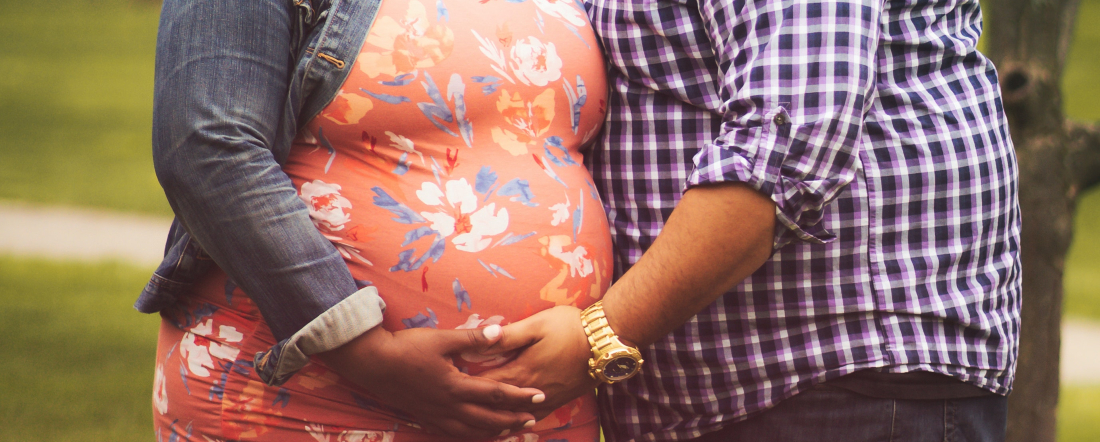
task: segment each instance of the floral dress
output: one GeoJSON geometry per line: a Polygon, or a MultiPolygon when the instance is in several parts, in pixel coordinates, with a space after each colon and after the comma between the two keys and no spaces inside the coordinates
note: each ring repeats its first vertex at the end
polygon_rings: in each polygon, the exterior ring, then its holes
{"type": "MultiPolygon", "coordinates": [[[[285,166],[318,229],[336,246],[360,286],[376,286],[387,305],[383,326],[390,330],[424,327],[458,329],[509,323],[557,305],[587,306],[600,298],[611,280],[611,244],[602,204],[582,163],[582,150],[595,136],[603,122],[606,90],[603,59],[580,2],[544,0],[385,0],[346,82],[334,100],[299,133],[285,166]]],[[[199,283],[195,294],[163,318],[156,373],[154,411],[158,440],[397,441],[434,440],[398,411],[388,407],[315,360],[281,387],[265,386],[251,370],[251,356],[275,342],[251,300],[218,270],[199,283]]],[[[598,441],[594,395],[568,403],[527,431],[494,439],[502,441],[598,441]]],[[[508,356],[461,355],[454,360],[459,368],[474,375],[507,362],[508,356]]]]}

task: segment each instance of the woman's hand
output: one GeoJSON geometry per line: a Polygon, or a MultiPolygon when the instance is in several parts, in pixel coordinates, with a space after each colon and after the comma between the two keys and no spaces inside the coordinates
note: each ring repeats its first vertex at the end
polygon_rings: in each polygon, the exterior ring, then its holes
{"type": "Polygon", "coordinates": [[[327,365],[339,374],[364,387],[377,399],[414,417],[426,431],[456,437],[481,438],[497,436],[505,430],[517,431],[534,425],[535,417],[531,412],[511,410],[526,409],[545,398],[539,389],[521,388],[488,379],[463,374],[453,364],[450,356],[466,351],[483,352],[500,338],[500,327],[495,325],[480,329],[458,330],[442,330],[418,328],[392,332],[376,327],[339,348],[316,355],[327,365]]]}
{"type": "Polygon", "coordinates": [[[541,389],[546,395],[546,400],[536,405],[523,407],[530,410],[540,419],[579,396],[590,393],[599,383],[588,374],[587,361],[592,357],[591,348],[581,325],[580,310],[571,306],[558,306],[538,313],[526,319],[504,326],[502,337],[483,354],[493,354],[518,349],[523,349],[516,358],[503,366],[484,372],[481,376],[509,384],[526,386],[541,389]]]}

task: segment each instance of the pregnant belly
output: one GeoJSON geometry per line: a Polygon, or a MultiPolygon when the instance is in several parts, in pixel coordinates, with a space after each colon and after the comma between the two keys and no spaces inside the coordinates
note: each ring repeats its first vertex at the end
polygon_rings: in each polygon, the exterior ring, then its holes
{"type": "MultiPolygon", "coordinates": [[[[555,305],[575,305],[581,309],[601,298],[612,276],[611,245],[603,207],[584,167],[559,168],[551,177],[529,157],[493,166],[456,168],[447,174],[425,167],[412,169],[396,177],[383,165],[372,168],[369,156],[356,168],[332,166],[327,173],[301,157],[310,151],[297,150],[286,166],[315,224],[344,257],[360,286],[375,285],[387,305],[383,325],[391,331],[417,327],[466,328],[514,322],[555,305]]],[[[470,361],[493,365],[499,361],[470,361]]]]}

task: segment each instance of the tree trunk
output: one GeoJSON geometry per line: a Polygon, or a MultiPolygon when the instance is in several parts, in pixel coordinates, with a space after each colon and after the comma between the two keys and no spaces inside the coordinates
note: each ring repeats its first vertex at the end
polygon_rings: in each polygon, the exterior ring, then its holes
{"type": "Polygon", "coordinates": [[[1022,223],[1023,296],[1021,341],[1014,391],[1009,397],[1008,442],[1054,442],[1056,438],[1056,416],[1059,386],[1059,354],[1064,262],[1072,238],[1074,203],[1078,192],[1100,181],[1100,131],[1090,127],[1072,126],[1066,122],[1062,110],[1060,80],[1071,40],[1073,23],[1079,0],[989,0],[985,6],[985,39],[990,57],[998,68],[1006,113],[1019,162],[1022,223]]]}

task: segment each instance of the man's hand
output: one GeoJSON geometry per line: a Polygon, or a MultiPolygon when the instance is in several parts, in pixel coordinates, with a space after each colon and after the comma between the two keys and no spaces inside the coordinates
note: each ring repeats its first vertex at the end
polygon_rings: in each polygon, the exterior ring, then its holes
{"type": "Polygon", "coordinates": [[[505,430],[517,431],[534,425],[535,415],[525,411],[511,411],[526,408],[543,400],[542,392],[532,388],[522,388],[461,373],[453,364],[449,356],[466,351],[483,351],[499,339],[500,326],[463,330],[410,329],[391,333],[378,326],[339,348],[317,355],[325,364],[344,377],[364,387],[378,400],[410,415],[427,431],[452,437],[483,438],[497,436],[505,430]]]}
{"type": "MultiPolygon", "coordinates": [[[[657,239],[637,263],[605,293],[603,300],[604,312],[610,326],[624,344],[643,347],[653,343],[678,327],[757,269],[770,256],[775,225],[775,204],[767,197],[740,182],[695,187],[685,193],[657,239]]],[[[542,389],[546,394],[546,402],[530,408],[539,419],[574,398],[591,391],[598,383],[587,374],[587,362],[591,357],[591,348],[584,333],[578,308],[559,306],[506,326],[500,342],[490,348],[493,353],[526,347],[514,361],[480,375],[496,380],[542,389]]]]}
{"type": "Polygon", "coordinates": [[[546,401],[528,408],[540,419],[579,396],[590,393],[599,384],[588,374],[587,363],[591,356],[591,348],[581,325],[580,310],[570,306],[558,306],[538,313],[526,319],[505,326],[502,339],[490,348],[490,354],[518,349],[523,349],[514,360],[500,367],[484,372],[480,376],[510,384],[537,388],[546,393],[546,401]]]}

